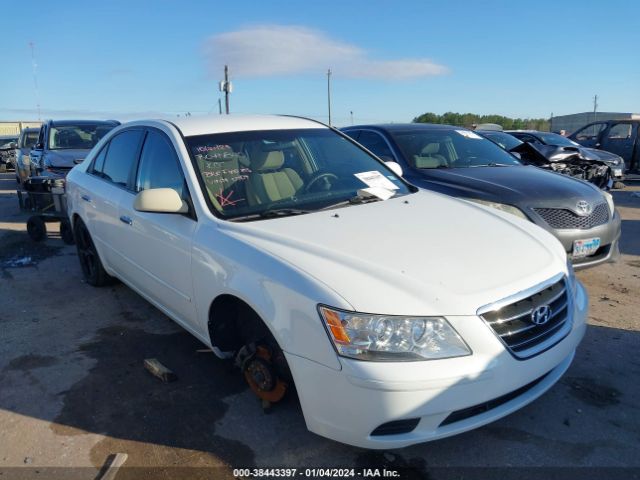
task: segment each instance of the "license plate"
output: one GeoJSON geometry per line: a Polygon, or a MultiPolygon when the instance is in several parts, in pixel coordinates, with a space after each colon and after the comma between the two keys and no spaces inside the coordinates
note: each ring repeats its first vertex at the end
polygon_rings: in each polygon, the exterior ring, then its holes
{"type": "Polygon", "coordinates": [[[617,177],[620,176],[622,176],[622,169],[613,169],[613,175],[617,177]]]}
{"type": "Polygon", "coordinates": [[[593,254],[597,251],[600,246],[600,237],[593,238],[574,241],[573,247],[572,258],[578,258],[585,257],[593,254]]]}

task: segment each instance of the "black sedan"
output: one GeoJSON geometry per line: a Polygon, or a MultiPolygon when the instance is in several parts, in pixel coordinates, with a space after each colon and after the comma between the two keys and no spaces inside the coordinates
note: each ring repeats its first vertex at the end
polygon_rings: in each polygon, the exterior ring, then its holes
{"type": "Polygon", "coordinates": [[[596,265],[617,258],[621,222],[610,195],[591,184],[532,166],[524,166],[513,156],[491,141],[467,129],[450,126],[423,124],[392,124],[388,125],[367,125],[346,127],[341,131],[385,161],[396,161],[402,168],[404,178],[416,186],[492,207],[533,222],[552,233],[560,240],[576,268],[596,265]]]}

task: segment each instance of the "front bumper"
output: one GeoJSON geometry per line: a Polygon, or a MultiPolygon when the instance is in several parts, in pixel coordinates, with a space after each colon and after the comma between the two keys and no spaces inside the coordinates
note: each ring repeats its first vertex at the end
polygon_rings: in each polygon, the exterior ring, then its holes
{"type": "Polygon", "coordinates": [[[474,353],[470,356],[439,360],[395,363],[357,361],[341,357],[342,370],[335,370],[296,355],[286,354],[296,385],[307,427],[310,431],[337,441],[360,447],[376,449],[398,448],[449,436],[479,427],[509,414],[531,402],[551,387],[569,367],[577,346],[585,333],[588,302],[584,288],[576,279],[573,306],[573,321],[570,333],[552,348],[530,359],[518,360],[509,353],[488,326],[476,316],[446,318],[468,343],[474,353]],[[417,421],[416,427],[406,433],[379,435],[371,435],[381,425],[408,419],[417,421]],[[490,405],[484,409],[468,411],[478,405],[490,405]],[[454,422],[450,418],[462,418],[454,422]]]}
{"type": "Polygon", "coordinates": [[[574,241],[598,237],[601,240],[600,247],[594,254],[587,257],[572,259],[572,263],[575,269],[582,269],[599,265],[603,263],[616,261],[619,256],[619,241],[621,233],[621,218],[617,210],[615,210],[613,219],[605,224],[589,229],[551,229],[550,232],[555,235],[562,244],[569,257],[573,249],[574,241]]]}

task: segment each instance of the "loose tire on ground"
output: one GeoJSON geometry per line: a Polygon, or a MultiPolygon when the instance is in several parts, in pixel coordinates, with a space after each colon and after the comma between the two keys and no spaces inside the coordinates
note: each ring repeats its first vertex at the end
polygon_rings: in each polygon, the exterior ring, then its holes
{"type": "Polygon", "coordinates": [[[30,238],[35,242],[39,242],[44,240],[47,236],[47,232],[46,225],[44,221],[41,217],[33,216],[28,219],[27,224],[27,231],[30,238]]]}

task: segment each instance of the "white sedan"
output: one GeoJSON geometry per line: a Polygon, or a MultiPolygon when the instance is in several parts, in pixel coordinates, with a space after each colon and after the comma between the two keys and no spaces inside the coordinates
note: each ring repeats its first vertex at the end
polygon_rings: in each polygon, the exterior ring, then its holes
{"type": "Polygon", "coordinates": [[[505,416],[539,397],[564,374],[584,333],[587,304],[585,291],[567,264],[565,251],[555,238],[533,224],[489,208],[416,189],[398,176],[398,165],[384,163],[341,134],[315,121],[285,116],[222,116],[132,122],[113,129],[67,177],[68,206],[84,275],[89,283],[100,287],[116,276],[224,358],[233,358],[253,391],[266,402],[278,402],[294,382],[309,430],[347,444],[370,448],[395,448],[460,433],[505,416]]]}

